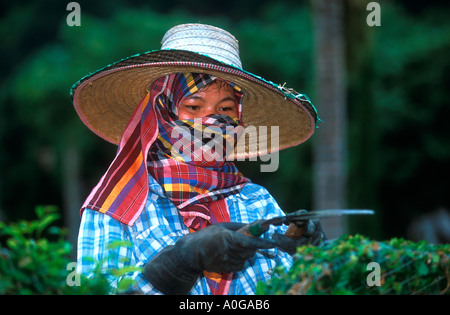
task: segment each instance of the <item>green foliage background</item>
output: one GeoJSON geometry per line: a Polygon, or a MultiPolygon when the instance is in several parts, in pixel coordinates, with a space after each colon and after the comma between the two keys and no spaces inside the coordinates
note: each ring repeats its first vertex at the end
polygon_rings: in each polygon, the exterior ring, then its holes
{"type": "Polygon", "coordinates": [[[16,223],[7,225],[0,221],[0,236],[4,241],[5,246],[0,244],[0,295],[17,294],[23,295],[38,294],[107,294],[109,290],[106,278],[100,274],[92,280],[84,278],[79,280],[79,285],[68,285],[67,279],[71,280],[70,275],[73,270],[70,266],[71,244],[64,239],[64,231],[53,224],[59,216],[55,207],[37,207],[36,212],[38,219],[30,221],[22,220],[16,223]]]}
{"type": "Polygon", "coordinates": [[[385,242],[374,241],[358,234],[353,236],[342,236],[332,243],[319,248],[314,246],[305,246],[298,248],[292,268],[288,271],[281,268],[276,269],[272,278],[266,283],[258,283],[257,294],[327,295],[434,295],[450,295],[450,245],[432,245],[422,241],[417,243],[401,239],[394,238],[385,242]],[[376,262],[377,267],[368,264],[376,262]],[[375,277],[379,277],[378,284],[375,277]]]}
{"type": "MultiPolygon", "coordinates": [[[[65,238],[67,231],[58,227],[55,223],[60,217],[57,207],[47,206],[40,206],[35,208],[37,217],[33,220],[21,220],[16,223],[5,224],[0,222],[0,265],[0,295],[95,295],[118,294],[131,291],[135,281],[125,276],[136,271],[141,271],[139,267],[131,266],[117,269],[104,270],[102,266],[103,261],[94,262],[93,276],[89,278],[77,273],[76,263],[71,260],[72,246],[65,238]],[[112,288],[108,279],[108,274],[118,278],[117,287],[112,288]]],[[[109,244],[106,248],[111,249],[118,246],[131,246],[126,240],[109,244]]]]}
{"type": "MultiPolygon", "coordinates": [[[[202,1],[118,1],[112,4],[108,1],[79,1],[82,12],[81,27],[69,27],[66,23],[66,3],[47,0],[4,3],[0,22],[2,75],[0,81],[0,209],[4,218],[10,220],[32,218],[35,205],[48,204],[64,209],[65,162],[68,147],[76,151],[80,159],[78,198],[82,201],[104,172],[114,156],[116,148],[93,135],[79,120],[70,101],[69,88],[81,77],[106,65],[133,54],[159,48],[163,33],[174,24],[192,22],[210,23],[229,30],[239,39],[242,59],[245,69],[278,83],[287,85],[310,96],[314,103],[314,38],[310,5],[309,1],[229,1],[225,3],[206,4],[202,1]]],[[[365,21],[365,13],[351,23],[347,15],[348,72],[346,77],[348,89],[349,145],[347,170],[349,177],[348,207],[374,208],[378,216],[369,223],[365,221],[352,221],[352,231],[378,238],[402,237],[411,220],[440,206],[450,207],[449,183],[450,127],[445,120],[449,117],[450,37],[449,9],[437,1],[430,1],[427,5],[404,1],[380,1],[382,9],[382,26],[369,29],[365,21]],[[367,32],[369,45],[359,49],[361,31],[367,32]]],[[[280,166],[277,172],[260,174],[258,162],[239,163],[240,169],[255,182],[267,187],[286,211],[302,208],[311,209],[312,140],[305,144],[280,153],[280,166]]]]}

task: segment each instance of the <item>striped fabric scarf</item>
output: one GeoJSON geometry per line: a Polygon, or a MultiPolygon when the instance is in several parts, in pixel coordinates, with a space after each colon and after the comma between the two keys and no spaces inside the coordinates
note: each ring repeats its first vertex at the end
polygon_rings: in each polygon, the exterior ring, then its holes
{"type": "MultiPolygon", "coordinates": [[[[193,120],[178,120],[178,107],[184,98],[196,92],[218,78],[209,75],[189,73],[185,74],[178,73],[160,78],[153,83],[148,93],[135,110],[123,134],[116,157],[106,173],[84,203],[82,210],[88,208],[105,213],[128,225],[133,225],[144,208],[148,192],[148,173],[162,186],[166,197],[171,200],[178,210],[190,232],[194,232],[211,224],[230,221],[230,216],[225,199],[229,195],[238,193],[248,180],[241,175],[233,163],[226,161],[226,148],[236,140],[236,133],[229,133],[240,125],[240,117],[234,118],[224,115],[213,115],[193,120]]],[[[233,274],[204,273],[213,294],[227,294],[233,274]]],[[[234,89],[237,102],[239,117],[241,113],[243,95],[238,86],[228,82],[234,89]]]]}

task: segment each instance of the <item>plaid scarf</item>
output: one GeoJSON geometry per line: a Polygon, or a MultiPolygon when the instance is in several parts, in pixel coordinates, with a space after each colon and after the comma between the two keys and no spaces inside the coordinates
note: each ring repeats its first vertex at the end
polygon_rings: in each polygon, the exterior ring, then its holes
{"type": "MultiPolygon", "coordinates": [[[[227,81],[234,89],[237,101],[239,117],[234,118],[224,115],[213,115],[193,120],[178,120],[178,107],[184,98],[196,92],[218,78],[209,75],[189,73],[185,74],[178,73],[160,78],[153,83],[148,93],[136,108],[123,134],[116,157],[105,174],[84,203],[82,210],[88,208],[105,213],[125,224],[132,225],[144,208],[148,192],[148,173],[162,186],[165,194],[178,209],[185,225],[193,232],[212,224],[231,221],[225,198],[230,195],[238,193],[248,180],[240,174],[235,165],[225,159],[226,148],[236,140],[237,133],[227,133],[240,125],[243,93],[237,86],[227,81]],[[200,136],[206,134],[211,136],[207,138],[200,136]]],[[[204,273],[213,294],[227,294],[233,274],[204,273]]]]}

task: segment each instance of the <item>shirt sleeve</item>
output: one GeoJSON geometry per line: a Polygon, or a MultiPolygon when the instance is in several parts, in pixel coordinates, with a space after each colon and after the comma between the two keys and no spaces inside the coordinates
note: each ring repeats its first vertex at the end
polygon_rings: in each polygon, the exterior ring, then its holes
{"type": "Polygon", "coordinates": [[[117,292],[119,282],[126,278],[129,278],[135,281],[134,289],[137,288],[145,294],[162,294],[145,279],[140,271],[132,271],[121,276],[113,275],[111,270],[126,270],[124,269],[131,266],[138,267],[143,267],[144,262],[137,260],[133,248],[133,241],[127,228],[123,224],[107,215],[88,209],[83,212],[78,239],[77,262],[77,272],[89,278],[94,277],[94,272],[100,263],[100,270],[106,277],[112,289],[112,294],[117,292]]]}

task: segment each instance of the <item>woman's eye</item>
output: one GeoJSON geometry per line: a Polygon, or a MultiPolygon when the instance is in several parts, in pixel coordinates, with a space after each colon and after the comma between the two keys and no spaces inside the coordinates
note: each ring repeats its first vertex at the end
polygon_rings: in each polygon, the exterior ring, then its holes
{"type": "Polygon", "coordinates": [[[230,107],[223,107],[219,109],[221,110],[219,111],[229,111],[233,109],[230,107]]]}
{"type": "Polygon", "coordinates": [[[190,110],[194,110],[192,111],[198,110],[199,106],[191,105],[185,105],[185,109],[186,108],[190,110]]]}

